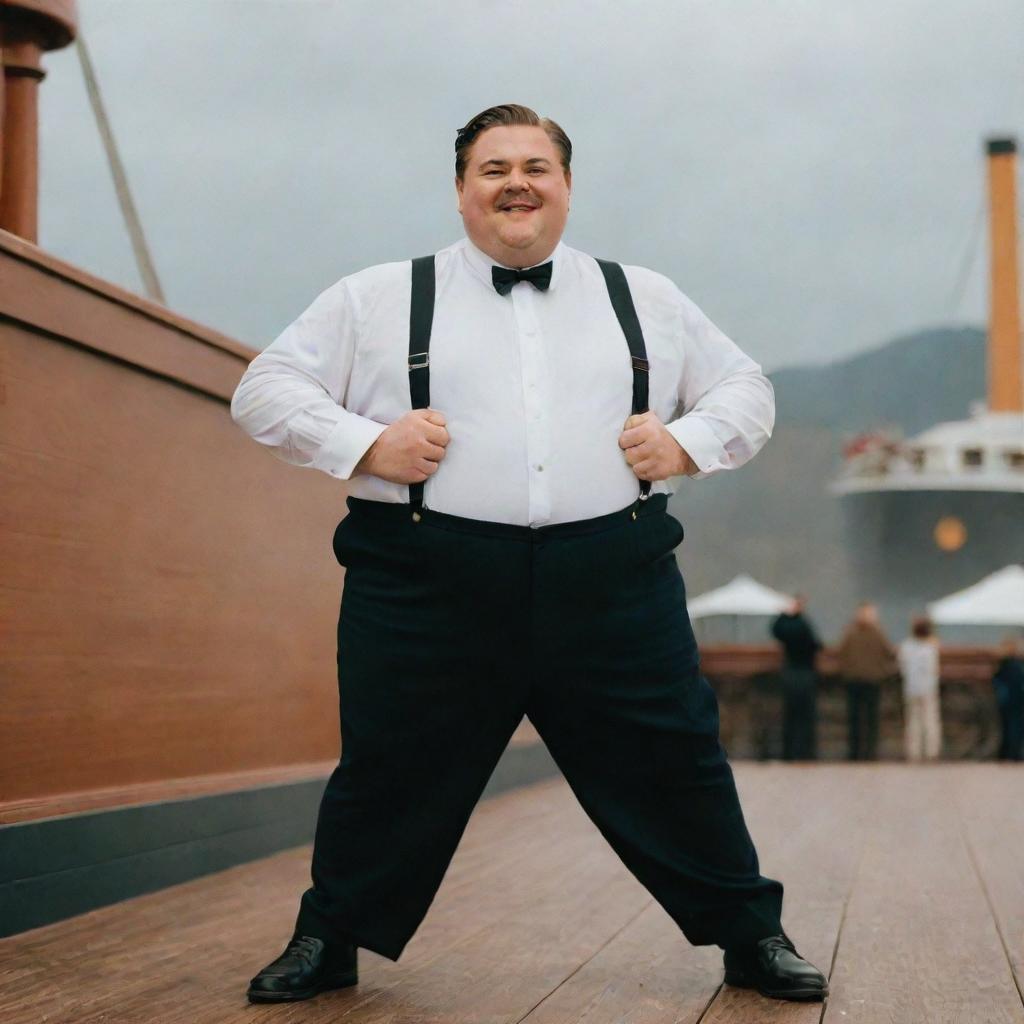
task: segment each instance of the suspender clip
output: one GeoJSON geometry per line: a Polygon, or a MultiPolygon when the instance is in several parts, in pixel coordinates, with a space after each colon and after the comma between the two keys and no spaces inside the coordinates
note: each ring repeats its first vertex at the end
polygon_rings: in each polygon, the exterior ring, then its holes
{"type": "Polygon", "coordinates": [[[418,353],[410,354],[408,364],[409,371],[425,369],[429,366],[429,352],[418,353]]]}
{"type": "Polygon", "coordinates": [[[632,357],[632,366],[634,370],[638,370],[649,373],[649,361],[645,358],[634,355],[632,357]]]}

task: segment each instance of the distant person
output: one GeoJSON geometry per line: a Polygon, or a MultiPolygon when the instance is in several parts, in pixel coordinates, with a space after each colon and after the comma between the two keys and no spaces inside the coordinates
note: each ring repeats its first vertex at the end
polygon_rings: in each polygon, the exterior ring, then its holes
{"type": "Polygon", "coordinates": [[[838,669],[846,688],[849,748],[849,760],[876,760],[881,684],[896,672],[895,650],[879,624],[877,608],[872,602],[863,602],[858,608],[853,619],[847,628],[837,648],[838,669]]]}
{"type": "Polygon", "coordinates": [[[993,678],[993,684],[1001,721],[1001,739],[998,756],[998,760],[1024,761],[1024,643],[1020,638],[1008,637],[1002,647],[1000,660],[993,678]]]}
{"type": "Polygon", "coordinates": [[[940,679],[940,656],[939,643],[929,619],[920,616],[912,621],[911,635],[900,643],[897,654],[903,689],[905,755],[908,761],[933,760],[938,758],[941,750],[940,679]]]}
{"type": "Polygon", "coordinates": [[[822,645],[804,612],[806,607],[806,597],[797,594],[788,610],[777,617],[771,627],[771,633],[783,648],[783,665],[781,675],[783,699],[783,760],[813,760],[816,756],[816,702],[817,680],[815,669],[816,656],[822,645]]]}

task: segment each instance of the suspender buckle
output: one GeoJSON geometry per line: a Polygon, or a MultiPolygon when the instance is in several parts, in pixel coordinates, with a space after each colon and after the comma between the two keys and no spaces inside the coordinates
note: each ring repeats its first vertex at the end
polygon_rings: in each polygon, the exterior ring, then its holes
{"type": "Polygon", "coordinates": [[[634,370],[638,370],[649,373],[649,361],[645,358],[634,355],[631,357],[632,361],[632,366],[634,370]]]}
{"type": "Polygon", "coordinates": [[[429,352],[422,352],[410,354],[408,364],[409,371],[425,369],[429,366],[429,352]]]}

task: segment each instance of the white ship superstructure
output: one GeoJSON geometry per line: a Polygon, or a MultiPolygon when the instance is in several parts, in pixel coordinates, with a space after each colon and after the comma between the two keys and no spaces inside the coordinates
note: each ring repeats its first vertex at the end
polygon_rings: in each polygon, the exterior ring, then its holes
{"type": "Polygon", "coordinates": [[[991,311],[989,328],[987,401],[976,405],[968,419],[938,424],[908,439],[894,432],[878,431],[854,438],[845,446],[843,467],[829,490],[842,498],[851,569],[860,593],[903,615],[928,601],[972,584],[981,577],[1014,562],[1024,562],[1024,378],[1021,330],[1015,184],[1016,142],[1003,138],[989,141],[991,311]]]}

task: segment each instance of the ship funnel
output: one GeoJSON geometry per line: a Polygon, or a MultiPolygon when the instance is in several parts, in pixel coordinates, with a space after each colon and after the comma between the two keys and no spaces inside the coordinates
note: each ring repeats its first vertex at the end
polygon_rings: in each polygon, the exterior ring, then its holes
{"type": "Polygon", "coordinates": [[[77,16],[75,0],[0,0],[0,184],[0,227],[35,243],[38,229],[38,86],[45,74],[41,65],[41,52],[67,46],[76,36],[77,16]]]}
{"type": "Polygon", "coordinates": [[[991,412],[1024,412],[1024,369],[1022,365],[1022,342],[1020,316],[1020,283],[1018,257],[1016,191],[1016,140],[1011,138],[992,138],[987,143],[990,208],[990,306],[988,372],[988,405],[991,412]]]}

